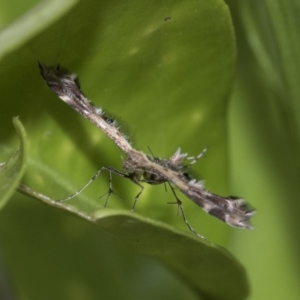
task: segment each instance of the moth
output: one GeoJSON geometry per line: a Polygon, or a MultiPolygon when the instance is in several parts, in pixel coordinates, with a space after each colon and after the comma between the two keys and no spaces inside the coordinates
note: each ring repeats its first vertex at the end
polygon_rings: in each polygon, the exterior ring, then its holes
{"type": "MultiPolygon", "coordinates": [[[[195,162],[204,154],[202,153],[196,157],[189,157],[178,148],[170,158],[164,159],[143,153],[145,152],[134,149],[129,140],[129,138],[122,133],[118,124],[115,120],[107,116],[101,108],[97,108],[81,91],[78,79],[76,75],[69,72],[58,65],[54,67],[47,67],[39,63],[39,67],[41,75],[52,91],[62,100],[72,108],[91,122],[104,132],[116,145],[120,149],[125,153],[126,157],[123,161],[123,172],[117,170],[111,167],[104,167],[100,169],[86,185],[74,194],[64,199],[57,201],[62,201],[70,199],[77,195],[89,184],[96,179],[103,170],[107,170],[111,177],[111,173],[115,173],[130,180],[141,188],[140,192],[136,195],[132,210],[133,210],[143,190],[143,183],[155,185],[165,183],[169,184],[183,215],[184,220],[192,232],[196,233],[187,221],[183,210],[181,201],[176,195],[174,188],[176,188],[206,212],[231,226],[247,229],[253,229],[250,220],[256,211],[250,207],[244,199],[233,197],[223,197],[212,193],[204,188],[202,182],[195,180],[189,173],[189,166],[195,162]],[[184,163],[187,158],[193,160],[188,164],[184,163]]],[[[110,183],[109,195],[113,192],[110,183]]]]}

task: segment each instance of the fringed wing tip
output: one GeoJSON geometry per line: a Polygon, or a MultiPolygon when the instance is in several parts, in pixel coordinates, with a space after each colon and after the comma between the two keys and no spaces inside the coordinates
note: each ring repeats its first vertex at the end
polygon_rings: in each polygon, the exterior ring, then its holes
{"type": "Polygon", "coordinates": [[[232,214],[227,216],[227,218],[226,222],[230,225],[236,227],[247,229],[254,229],[254,228],[251,223],[251,219],[252,217],[256,212],[256,210],[250,207],[248,203],[243,199],[232,199],[233,203],[234,203],[235,209],[233,209],[232,214]]]}

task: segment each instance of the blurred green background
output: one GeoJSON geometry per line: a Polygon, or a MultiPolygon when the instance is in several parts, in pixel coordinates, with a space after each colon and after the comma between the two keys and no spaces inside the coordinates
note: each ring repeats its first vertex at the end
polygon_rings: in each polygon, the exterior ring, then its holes
{"type": "MultiPolygon", "coordinates": [[[[247,269],[251,290],[250,299],[300,299],[299,274],[298,200],[299,162],[298,156],[300,127],[298,98],[300,94],[298,80],[300,39],[298,30],[300,5],[297,1],[261,0],[226,1],[229,7],[221,0],[175,1],[74,1],[2,1],[0,3],[0,56],[1,60],[0,77],[1,96],[0,159],[5,162],[18,146],[17,135],[11,122],[12,117],[18,115],[26,128],[29,145],[29,156],[27,170],[22,181],[33,188],[56,199],[71,194],[80,187],[103,165],[121,168],[120,153],[104,135],[54,96],[41,79],[37,67],[37,59],[48,65],[59,63],[80,75],[82,89],[93,102],[116,115],[138,149],[146,152],[149,145],[156,156],[168,157],[180,146],[184,152],[194,156],[207,146],[209,152],[195,167],[195,172],[206,181],[206,186],[215,193],[239,195],[248,200],[258,211],[253,220],[255,231],[233,229],[204,213],[186,198],[181,197],[190,223],[209,240],[228,249],[247,269]]],[[[154,259],[132,252],[114,237],[77,218],[25,196],[15,194],[0,213],[0,244],[1,288],[3,299],[147,299],[199,299],[198,295],[183,281],[154,259]]],[[[184,231],[188,230],[176,213],[176,207],[165,205],[172,200],[171,192],[165,193],[163,186],[146,187],[135,212],[144,216],[164,222],[184,231]]],[[[94,199],[106,191],[107,179],[106,174],[71,204],[89,213],[102,206],[94,199]]],[[[113,197],[108,205],[112,208],[130,209],[137,188],[115,177],[113,186],[124,201],[113,197]]]]}

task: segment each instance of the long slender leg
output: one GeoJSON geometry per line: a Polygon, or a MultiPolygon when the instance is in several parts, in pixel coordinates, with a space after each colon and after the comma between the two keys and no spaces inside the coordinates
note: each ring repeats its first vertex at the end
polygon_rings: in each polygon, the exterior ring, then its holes
{"type": "MultiPolygon", "coordinates": [[[[59,199],[55,201],[58,202],[63,202],[71,199],[77,196],[78,195],[87,187],[94,181],[98,178],[102,171],[105,170],[109,172],[111,175],[111,171],[112,172],[120,176],[124,177],[128,177],[129,176],[125,174],[120,172],[117,170],[111,167],[102,167],[101,169],[97,171],[93,177],[81,188],[73,194],[65,198],[59,199]]],[[[111,189],[111,185],[110,183],[110,187],[111,189]]],[[[107,194],[106,192],[105,196],[107,194]]],[[[111,179],[111,176],[110,177],[111,179]]]]}
{"type": "Polygon", "coordinates": [[[102,170],[106,170],[108,168],[102,167],[101,169],[97,171],[93,177],[81,188],[73,194],[67,197],[60,199],[56,200],[56,202],[63,202],[71,199],[77,196],[78,195],[87,187],[94,181],[97,179],[102,171],[102,170]]]}
{"type": "MultiPolygon", "coordinates": [[[[118,198],[122,200],[122,198],[113,191],[112,182],[112,172],[115,172],[111,170],[113,169],[108,168],[107,170],[109,173],[109,190],[103,195],[98,198],[99,200],[105,196],[106,194],[107,196],[104,206],[105,207],[107,207],[107,205],[109,201],[111,194],[113,194],[118,197],[118,198]]],[[[116,174],[120,175],[121,176],[119,173],[119,172],[118,170],[116,174]]],[[[126,175],[124,174],[122,173],[122,175],[126,175]]]]}
{"type": "Polygon", "coordinates": [[[189,230],[195,234],[199,237],[203,239],[205,239],[206,238],[201,235],[195,230],[193,228],[189,223],[186,217],[183,207],[182,202],[177,196],[174,189],[169,182],[169,185],[171,189],[176,200],[176,202],[170,203],[168,204],[177,204],[179,209],[181,210],[181,212],[183,219],[185,223],[189,229],[189,230]]]}
{"type": "MultiPolygon", "coordinates": [[[[137,195],[135,196],[134,203],[131,209],[131,211],[134,211],[136,204],[139,198],[142,193],[144,188],[137,180],[133,179],[128,175],[117,170],[111,167],[110,167],[106,169],[122,177],[130,179],[134,184],[138,185],[141,189],[137,195]]],[[[113,193],[120,198],[119,196],[115,194],[112,190],[112,185],[110,185],[110,188],[112,192],[113,193]]]]}
{"type": "Polygon", "coordinates": [[[134,211],[136,204],[139,198],[142,193],[144,188],[138,181],[131,179],[133,183],[134,183],[140,187],[141,189],[137,195],[135,197],[134,203],[131,209],[131,211],[134,211]]]}

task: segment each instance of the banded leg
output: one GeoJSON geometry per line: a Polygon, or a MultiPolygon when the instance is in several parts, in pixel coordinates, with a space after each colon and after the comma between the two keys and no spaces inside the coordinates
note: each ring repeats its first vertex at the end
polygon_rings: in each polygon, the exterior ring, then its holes
{"type": "Polygon", "coordinates": [[[137,195],[135,196],[134,203],[131,209],[131,211],[134,211],[136,205],[139,198],[142,193],[144,188],[138,181],[131,178],[130,178],[132,182],[139,186],[141,189],[137,195]]]}
{"type": "Polygon", "coordinates": [[[124,174],[116,170],[111,168],[106,169],[109,171],[109,190],[104,194],[98,198],[99,200],[105,196],[106,194],[107,196],[104,206],[105,207],[107,207],[111,194],[115,195],[117,197],[122,200],[123,200],[122,198],[113,191],[112,182],[112,172],[116,171],[115,173],[118,175],[123,177],[123,174],[124,176],[127,174],[124,174]],[[121,173],[122,175],[119,174],[121,173]]]}
{"type": "MultiPolygon", "coordinates": [[[[129,178],[127,177],[129,176],[125,174],[120,172],[117,170],[111,167],[102,167],[101,169],[97,171],[93,177],[81,188],[73,194],[65,198],[55,200],[55,202],[62,202],[67,201],[77,196],[86,188],[93,182],[97,179],[103,170],[105,170],[109,172],[110,184],[109,191],[105,194],[103,196],[107,194],[109,194],[108,199],[110,195],[110,194],[114,193],[112,189],[111,177],[111,173],[114,173],[120,176],[129,178]]],[[[108,200],[107,200],[105,205],[107,204],[108,200]]]]}
{"type": "MultiPolygon", "coordinates": [[[[108,170],[122,177],[130,179],[132,182],[140,187],[140,191],[138,193],[135,197],[133,205],[131,209],[131,211],[134,211],[136,204],[139,198],[142,193],[144,188],[140,183],[139,181],[131,177],[131,176],[121,172],[113,168],[109,167],[108,170]]],[[[114,193],[112,189],[112,185],[110,184],[110,186],[109,191],[105,194],[109,194],[108,197],[109,197],[112,192],[114,194],[121,199],[118,195],[114,193]]],[[[111,183],[111,172],[110,174],[110,181],[111,183]]]]}
{"type": "Polygon", "coordinates": [[[182,202],[177,196],[174,189],[169,182],[169,185],[171,189],[176,200],[176,202],[167,203],[170,204],[176,204],[178,205],[178,209],[182,210],[181,211],[182,216],[185,223],[189,229],[189,230],[195,234],[199,237],[203,239],[205,239],[205,237],[204,237],[197,232],[190,224],[187,219],[183,208],[182,202]]]}

